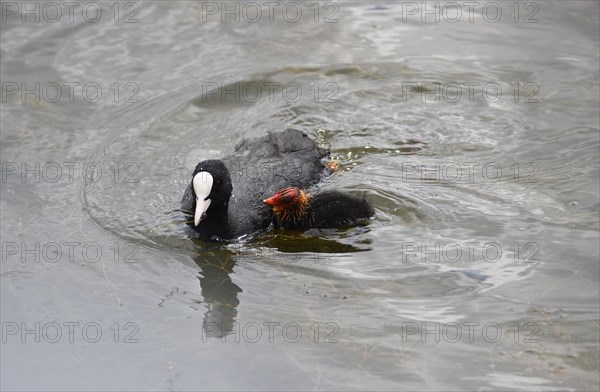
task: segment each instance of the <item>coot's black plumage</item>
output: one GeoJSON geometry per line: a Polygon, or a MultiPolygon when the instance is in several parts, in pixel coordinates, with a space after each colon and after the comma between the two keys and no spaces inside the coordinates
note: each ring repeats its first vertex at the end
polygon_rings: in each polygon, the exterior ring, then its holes
{"type": "Polygon", "coordinates": [[[343,227],[373,217],[375,213],[374,209],[366,199],[337,191],[324,191],[311,195],[295,187],[288,187],[277,192],[271,197],[263,201],[272,207],[275,214],[275,222],[276,226],[286,229],[332,228],[343,227]]]}
{"type": "Polygon", "coordinates": [[[279,189],[290,186],[304,188],[318,182],[325,169],[321,159],[327,155],[327,150],[320,148],[302,132],[294,129],[288,129],[282,132],[272,133],[254,140],[245,140],[236,147],[235,153],[220,160],[208,160],[200,162],[196,167],[181,202],[182,209],[194,213],[194,222],[189,224],[201,237],[208,238],[232,239],[268,227],[273,219],[272,209],[261,201],[279,189]]]}

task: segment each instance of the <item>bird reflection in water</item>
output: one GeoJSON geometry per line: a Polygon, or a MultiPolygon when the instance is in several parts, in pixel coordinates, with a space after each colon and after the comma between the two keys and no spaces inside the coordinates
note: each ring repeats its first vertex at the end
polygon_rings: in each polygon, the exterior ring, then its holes
{"type": "MultiPolygon", "coordinates": [[[[240,303],[237,295],[244,290],[233,282],[230,276],[237,262],[261,261],[292,266],[299,263],[322,264],[334,264],[339,262],[338,257],[345,253],[351,253],[369,251],[370,241],[364,241],[358,246],[345,243],[300,232],[279,231],[274,232],[252,239],[244,243],[231,244],[227,246],[221,244],[215,245],[193,239],[199,245],[198,254],[194,257],[194,261],[200,268],[199,282],[203,299],[207,307],[203,322],[203,336],[217,338],[223,338],[229,334],[234,333],[237,314],[237,308],[240,303]]],[[[367,228],[356,228],[353,230],[368,232],[367,228]]]]}
{"type": "Polygon", "coordinates": [[[204,335],[217,338],[221,338],[233,331],[237,314],[237,307],[239,304],[238,293],[242,292],[241,288],[231,281],[230,273],[232,273],[236,258],[233,253],[222,247],[212,247],[210,248],[201,248],[198,255],[194,258],[194,262],[201,268],[199,277],[199,281],[201,289],[201,294],[208,308],[204,318],[203,325],[204,335]]]}

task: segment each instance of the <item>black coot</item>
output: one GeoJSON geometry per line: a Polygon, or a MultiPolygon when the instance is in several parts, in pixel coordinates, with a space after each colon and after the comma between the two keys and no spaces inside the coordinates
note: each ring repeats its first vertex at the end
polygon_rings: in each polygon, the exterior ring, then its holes
{"type": "Polygon", "coordinates": [[[275,214],[275,225],[285,229],[332,228],[343,227],[373,217],[375,213],[374,209],[366,199],[337,191],[324,191],[311,195],[302,190],[295,187],[288,187],[277,192],[271,197],[262,202],[271,206],[275,214]]]}
{"type": "Polygon", "coordinates": [[[254,140],[245,140],[236,147],[235,153],[220,160],[208,160],[200,162],[196,167],[181,202],[182,210],[193,212],[194,218],[190,225],[202,238],[215,239],[232,239],[254,231],[267,228],[273,220],[273,213],[271,208],[261,201],[279,189],[290,186],[303,188],[318,182],[326,169],[321,160],[328,154],[327,150],[320,148],[302,132],[294,129],[288,129],[282,132],[272,133],[254,140]]]}

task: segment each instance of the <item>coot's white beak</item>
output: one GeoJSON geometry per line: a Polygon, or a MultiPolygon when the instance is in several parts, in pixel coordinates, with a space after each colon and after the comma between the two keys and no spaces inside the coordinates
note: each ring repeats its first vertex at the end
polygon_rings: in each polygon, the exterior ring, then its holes
{"type": "Polygon", "coordinates": [[[207,172],[198,172],[193,178],[193,188],[196,195],[196,206],[194,218],[194,225],[197,226],[202,219],[203,215],[209,207],[211,203],[211,199],[207,199],[207,198],[211,191],[213,183],[213,179],[212,175],[207,172]]]}

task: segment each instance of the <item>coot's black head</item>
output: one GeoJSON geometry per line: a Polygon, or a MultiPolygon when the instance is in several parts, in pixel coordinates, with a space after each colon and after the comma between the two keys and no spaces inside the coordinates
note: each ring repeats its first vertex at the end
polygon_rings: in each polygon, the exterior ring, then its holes
{"type": "Polygon", "coordinates": [[[232,191],[232,185],[230,175],[228,170],[222,161],[218,160],[207,160],[199,163],[195,168],[192,179],[192,192],[194,199],[194,226],[198,226],[205,217],[209,217],[214,214],[226,212],[232,191]]]}

